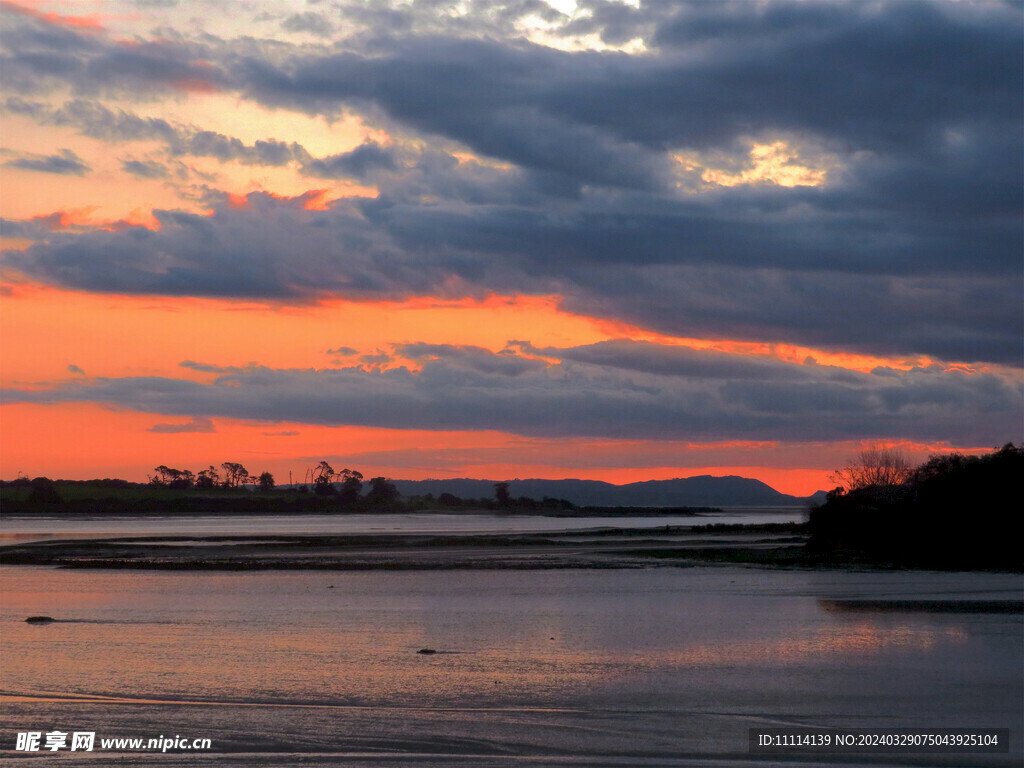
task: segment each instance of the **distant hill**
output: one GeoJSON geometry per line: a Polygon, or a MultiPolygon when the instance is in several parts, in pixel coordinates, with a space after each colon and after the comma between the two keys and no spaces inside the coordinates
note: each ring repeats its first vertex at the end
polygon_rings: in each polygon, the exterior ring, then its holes
{"type": "MultiPolygon", "coordinates": [[[[824,501],[824,491],[809,497],[798,497],[780,493],[759,480],[734,476],[718,477],[704,476],[616,485],[600,481],[571,479],[561,480],[527,479],[509,481],[512,498],[527,497],[540,500],[546,497],[568,500],[579,506],[637,506],[646,507],[693,506],[806,506],[809,501],[824,501]]],[[[450,493],[463,499],[493,498],[495,481],[474,479],[399,481],[392,481],[403,496],[450,493]]]]}

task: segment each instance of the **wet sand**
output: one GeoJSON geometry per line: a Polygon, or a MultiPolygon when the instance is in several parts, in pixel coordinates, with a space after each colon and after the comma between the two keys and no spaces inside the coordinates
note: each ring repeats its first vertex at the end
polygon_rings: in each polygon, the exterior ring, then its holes
{"type": "Polygon", "coordinates": [[[799,525],[736,526],[726,530],[703,530],[690,527],[638,528],[613,528],[528,534],[428,535],[388,534],[330,536],[181,536],[120,537],[41,541],[0,547],[0,563],[8,565],[44,565],[71,568],[199,570],[263,570],[267,569],[326,570],[406,570],[612,568],[680,566],[711,560],[798,561],[805,538],[799,525]]]}

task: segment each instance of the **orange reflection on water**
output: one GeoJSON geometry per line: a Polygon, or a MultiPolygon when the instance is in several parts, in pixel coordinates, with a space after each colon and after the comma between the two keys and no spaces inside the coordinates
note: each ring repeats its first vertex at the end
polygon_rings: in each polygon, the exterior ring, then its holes
{"type": "Polygon", "coordinates": [[[762,642],[748,642],[703,644],[653,655],[651,661],[655,664],[669,664],[681,666],[728,666],[795,665],[830,657],[870,656],[892,650],[927,651],[944,644],[963,644],[970,638],[966,631],[957,627],[938,629],[918,628],[905,626],[883,627],[868,621],[862,621],[854,624],[824,628],[802,637],[783,637],[762,642]]]}

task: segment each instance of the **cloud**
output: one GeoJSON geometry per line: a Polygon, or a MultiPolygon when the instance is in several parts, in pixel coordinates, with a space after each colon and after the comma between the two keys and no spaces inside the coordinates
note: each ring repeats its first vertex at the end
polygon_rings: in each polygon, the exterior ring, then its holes
{"type": "Polygon", "coordinates": [[[100,402],[152,413],[276,422],[437,430],[493,430],[532,437],[682,440],[753,440],[822,441],[894,438],[967,445],[996,445],[1012,438],[1005,430],[1024,416],[1024,395],[1020,381],[986,373],[971,375],[930,366],[903,372],[860,373],[823,366],[790,364],[716,352],[683,354],[675,347],[658,348],[635,342],[617,342],[601,349],[590,346],[544,350],[562,360],[552,365],[507,351],[496,354],[479,348],[438,345],[405,345],[400,352],[418,358],[421,370],[344,368],[313,370],[273,369],[257,366],[231,370],[208,383],[162,378],[121,378],[62,383],[50,389],[5,391],[5,402],[100,402]],[[762,380],[750,374],[760,366],[779,369],[776,376],[762,380]]]}
{"type": "Polygon", "coordinates": [[[366,179],[380,190],[376,199],[343,200],[322,211],[305,211],[298,202],[251,194],[247,211],[216,204],[212,218],[157,211],[161,232],[90,233],[64,237],[3,257],[5,266],[33,279],[80,289],[175,295],[246,296],[304,301],[327,295],[366,299],[419,295],[558,294],[570,310],[679,335],[791,343],[874,354],[928,355],[942,359],[1021,364],[1022,208],[1024,204],[1024,54],[1019,3],[843,2],[658,2],[633,8],[590,0],[572,17],[533,4],[472,3],[463,18],[432,21],[434,4],[346,5],[331,45],[173,36],[126,47],[101,36],[49,29],[26,17],[31,34],[5,36],[11,74],[9,109],[104,136],[159,139],[173,152],[270,165],[293,163],[308,176],[366,179]],[[272,140],[248,144],[230,136],[117,112],[90,101],[111,94],[134,99],[203,71],[209,83],[270,107],[329,117],[355,112],[395,139],[317,159],[295,142],[272,140]],[[526,42],[515,25],[538,10],[547,15],[554,38],[596,34],[610,46],[642,36],[646,54],[562,50],[526,42]],[[754,148],[782,143],[793,167],[827,167],[823,185],[782,187],[770,173],[747,173],[756,183],[722,186],[756,167],[754,148]],[[29,99],[59,87],[77,96],[55,111],[29,99]]]}
{"type": "Polygon", "coordinates": [[[68,372],[78,375],[85,375],[84,370],[80,367],[70,363],[67,367],[68,372]]]}
{"type": "Polygon", "coordinates": [[[122,163],[122,170],[137,177],[151,179],[160,179],[168,177],[169,173],[168,169],[163,165],[159,163],[150,161],[124,160],[122,163]]]}
{"type": "Polygon", "coordinates": [[[305,32],[322,37],[329,37],[335,27],[323,15],[313,12],[291,14],[281,24],[283,30],[291,32],[305,32]]]}
{"type": "MultiPolygon", "coordinates": [[[[509,205],[436,205],[390,200],[342,201],[321,212],[304,209],[299,199],[284,200],[254,192],[243,210],[220,204],[212,217],[156,210],[161,231],[91,232],[1,256],[3,264],[32,278],[69,287],[109,292],[305,299],[326,292],[351,298],[395,299],[411,295],[561,294],[567,309],[586,315],[611,317],[667,333],[791,343],[880,354],[925,354],[949,360],[1020,362],[1019,261],[1003,246],[975,260],[937,259],[928,242],[875,243],[869,253],[862,250],[874,234],[844,236],[835,217],[823,224],[779,214],[777,223],[707,220],[701,204],[652,202],[648,208],[624,201],[612,211],[599,196],[546,211],[509,205]]],[[[724,220],[728,206],[716,214],[724,220]]]]}
{"type": "Polygon", "coordinates": [[[173,124],[160,118],[142,117],[122,109],[111,109],[98,102],[80,99],[71,100],[56,108],[17,97],[9,97],[3,101],[4,112],[28,117],[41,124],[73,127],[84,135],[110,142],[159,141],[165,144],[167,152],[171,157],[192,156],[213,158],[221,162],[237,161],[250,165],[281,166],[293,161],[306,161],[312,159],[301,145],[272,139],[260,140],[247,144],[237,138],[189,125],[173,124]]]}
{"type": "Polygon", "coordinates": [[[396,169],[397,163],[393,152],[374,142],[366,142],[350,152],[335,155],[320,159],[309,159],[303,165],[303,173],[323,178],[354,177],[360,178],[377,169],[390,170],[396,169]]]}
{"type": "Polygon", "coordinates": [[[34,155],[24,157],[4,163],[5,166],[23,170],[35,171],[60,175],[71,175],[84,176],[92,169],[74,151],[67,149],[62,149],[58,155],[40,156],[34,155]]]}
{"type": "Polygon", "coordinates": [[[209,418],[203,417],[193,417],[190,422],[183,424],[159,423],[151,427],[148,431],[153,433],[168,434],[193,433],[212,433],[216,432],[215,426],[209,418]]]}

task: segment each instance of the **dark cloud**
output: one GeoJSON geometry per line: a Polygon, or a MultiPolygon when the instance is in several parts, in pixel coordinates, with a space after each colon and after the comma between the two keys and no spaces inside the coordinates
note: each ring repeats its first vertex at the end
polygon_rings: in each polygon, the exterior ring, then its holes
{"type": "Polygon", "coordinates": [[[345,357],[349,357],[358,354],[358,350],[350,347],[343,346],[326,350],[327,354],[345,357]]]}
{"type": "Polygon", "coordinates": [[[122,170],[128,173],[142,178],[155,179],[167,178],[169,174],[167,167],[160,163],[149,161],[126,160],[122,162],[122,170]]]}
{"type": "Polygon", "coordinates": [[[98,102],[81,99],[71,100],[55,108],[39,102],[30,101],[17,97],[8,97],[3,103],[4,112],[27,116],[42,124],[73,127],[84,135],[110,142],[158,140],[175,146],[183,141],[183,129],[159,118],[144,118],[121,109],[111,109],[98,102]]]}
{"type": "Polygon", "coordinates": [[[320,370],[276,370],[256,366],[232,370],[207,384],[164,378],[95,379],[87,383],[69,382],[48,390],[7,390],[5,402],[102,402],[147,412],[211,418],[441,430],[496,430],[534,437],[590,437],[687,440],[756,439],[810,441],[894,438],[984,446],[1007,440],[1006,429],[1024,416],[1024,394],[1019,383],[986,372],[973,375],[931,367],[882,375],[835,370],[825,366],[788,364],[719,353],[680,354],[680,349],[617,341],[599,350],[594,346],[544,351],[561,355],[562,363],[547,364],[509,352],[495,354],[479,348],[420,344],[402,346],[401,351],[420,360],[422,370],[344,368],[320,370]],[[734,371],[776,367],[780,374],[768,380],[733,375],[734,371]]]}
{"type": "Polygon", "coordinates": [[[190,422],[182,424],[158,423],[151,427],[148,431],[155,433],[166,434],[195,433],[215,433],[216,429],[213,423],[209,418],[203,417],[193,417],[190,422]]]}
{"type": "Polygon", "coordinates": [[[153,40],[114,41],[105,35],[80,32],[70,27],[50,23],[30,15],[20,15],[5,23],[5,33],[0,45],[4,58],[4,87],[6,91],[24,94],[42,94],[69,90],[77,96],[145,94],[149,96],[159,92],[216,91],[224,86],[222,74],[207,62],[213,51],[204,43],[189,42],[171,32],[153,40]]]}
{"type": "Polygon", "coordinates": [[[327,46],[174,38],[126,46],[21,20],[18,34],[4,36],[13,90],[29,95],[62,85],[77,94],[143,92],[206,72],[206,82],[268,105],[332,117],[354,110],[398,138],[392,146],[369,143],[349,152],[313,159],[300,145],[273,140],[248,145],[232,137],[117,113],[79,98],[53,113],[21,96],[7,107],[43,121],[67,121],[94,135],[159,139],[173,152],[272,165],[294,162],[308,175],[361,178],[379,187],[377,199],[340,202],[327,211],[309,212],[292,202],[250,196],[251,210],[220,209],[212,219],[160,211],[161,232],[96,233],[61,239],[4,257],[5,264],[38,280],[94,290],[306,299],[327,293],[360,298],[527,292],[563,295],[566,308],[676,334],[793,343],[862,352],[1021,364],[1022,209],[1024,205],[1024,55],[1020,4],[895,2],[654,2],[639,7],[589,0],[573,21],[536,3],[472,3],[466,18],[438,21],[434,2],[343,4],[343,19],[364,31],[327,46]],[[702,176],[705,166],[737,172],[752,169],[751,142],[787,141],[800,162],[828,165],[824,186],[787,188],[766,182],[725,188],[702,176]],[[642,36],[650,49],[645,55],[555,50],[510,37],[516,21],[539,11],[560,25],[551,35],[597,34],[612,45],[642,36]]]}
{"type": "Polygon", "coordinates": [[[68,149],[62,149],[58,155],[40,156],[28,156],[6,162],[5,166],[18,169],[62,175],[71,175],[84,176],[92,169],[76,153],[68,149]]]}
{"type": "Polygon", "coordinates": [[[335,27],[323,15],[313,12],[305,12],[291,15],[284,20],[281,25],[284,30],[291,32],[304,32],[323,37],[329,37],[335,27]]]}
{"type": "Polygon", "coordinates": [[[687,347],[674,347],[622,339],[609,341],[567,349],[548,348],[538,349],[528,345],[519,345],[522,351],[609,368],[672,376],[693,376],[701,378],[801,381],[810,378],[819,371],[811,367],[796,366],[773,359],[742,356],[713,351],[698,350],[687,347]]]}
{"type": "Polygon", "coordinates": [[[394,153],[374,142],[367,142],[349,152],[318,159],[309,159],[303,166],[303,173],[324,178],[338,178],[353,177],[360,178],[377,169],[394,170],[398,167],[394,153]]]}
{"type": "Polygon", "coordinates": [[[378,365],[390,363],[393,359],[391,355],[383,352],[379,352],[374,354],[366,354],[359,357],[359,362],[368,365],[378,365]]]}
{"type": "Polygon", "coordinates": [[[80,367],[73,364],[69,364],[66,369],[71,373],[78,375],[83,375],[85,374],[84,370],[80,367]]]}
{"type": "Polygon", "coordinates": [[[219,366],[188,360],[179,362],[179,366],[185,368],[205,373],[228,373],[237,370],[236,368],[219,366]]]}
{"type": "Polygon", "coordinates": [[[477,210],[382,199],[338,204],[327,211],[308,211],[296,203],[253,193],[245,210],[222,206],[214,217],[156,211],[161,231],[95,232],[4,255],[3,264],[36,279],[77,288],[134,293],[254,297],[305,298],[327,291],[355,298],[395,299],[410,295],[451,295],[451,274],[461,278],[460,293],[540,293],[564,295],[566,308],[583,314],[614,317],[672,334],[778,341],[883,354],[928,354],[944,359],[1020,362],[1019,268],[1007,261],[963,260],[929,263],[923,248],[916,271],[886,247],[860,257],[857,238],[820,239],[820,251],[799,243],[810,234],[795,223],[790,226],[704,224],[695,217],[688,233],[682,205],[661,205],[662,212],[597,215],[600,199],[546,212],[490,204],[477,210]]]}
{"type": "Polygon", "coordinates": [[[294,160],[307,160],[309,156],[305,149],[295,143],[288,143],[275,140],[258,140],[251,146],[246,145],[238,139],[214,132],[205,130],[193,133],[174,145],[173,152],[178,155],[190,155],[212,157],[222,162],[237,160],[246,164],[255,165],[282,166],[294,160]]]}

